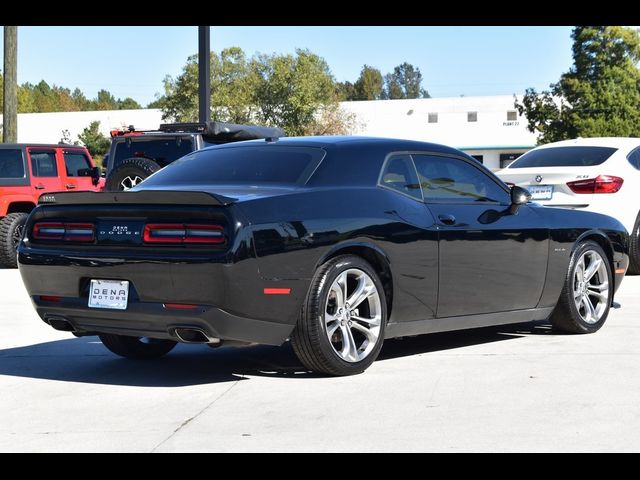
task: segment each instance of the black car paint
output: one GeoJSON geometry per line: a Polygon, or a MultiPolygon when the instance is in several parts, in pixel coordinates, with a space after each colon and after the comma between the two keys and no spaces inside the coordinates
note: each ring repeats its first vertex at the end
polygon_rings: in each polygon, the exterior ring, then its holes
{"type": "MultiPolygon", "coordinates": [[[[582,238],[593,238],[604,247],[615,271],[626,270],[628,234],[616,219],[594,213],[556,209],[529,203],[514,209],[509,203],[427,204],[376,184],[384,160],[390,153],[416,151],[452,156],[472,163],[501,185],[508,198],[508,188],[484,167],[457,150],[433,144],[397,140],[329,137],[306,139],[281,139],[277,144],[324,148],[326,156],[306,185],[255,189],[247,186],[141,184],[134,192],[95,195],[95,205],[84,205],[80,196],[58,195],[59,202],[38,206],[29,218],[19,250],[19,269],[39,315],[44,319],[53,315],[67,319],[81,332],[105,332],[176,339],[172,328],[179,325],[197,326],[215,337],[278,345],[287,339],[294,327],[315,269],[329,258],[342,253],[355,253],[366,257],[380,273],[385,285],[390,313],[387,337],[547,318],[558,300],[573,247],[582,238]],[[50,245],[33,242],[29,235],[34,223],[42,218],[82,221],[114,217],[118,219],[150,221],[214,221],[224,226],[227,243],[221,247],[87,245],[50,245]],[[131,282],[130,304],[126,311],[94,310],[87,307],[89,279],[125,279],[131,282]],[[166,303],[200,304],[198,311],[170,311],[162,307],[166,303]],[[290,295],[263,295],[263,288],[290,287],[290,295]],[[63,296],[61,303],[42,302],[41,295],[63,296]],[[455,219],[452,225],[442,222],[447,215],[455,219]],[[135,196],[150,200],[126,203],[135,196]],[[203,192],[208,192],[210,201],[202,202],[203,192]],[[171,202],[158,202],[151,199],[172,198],[171,202]]],[[[212,148],[251,148],[266,142],[254,140],[212,148]]],[[[615,274],[616,290],[625,273],[615,274]]]]}

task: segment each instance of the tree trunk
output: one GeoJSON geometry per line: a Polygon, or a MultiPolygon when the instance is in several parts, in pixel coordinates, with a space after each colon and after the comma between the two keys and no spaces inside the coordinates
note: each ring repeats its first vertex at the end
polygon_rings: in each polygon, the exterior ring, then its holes
{"type": "Polygon", "coordinates": [[[17,26],[4,26],[4,96],[3,119],[3,143],[17,143],[17,26]]]}

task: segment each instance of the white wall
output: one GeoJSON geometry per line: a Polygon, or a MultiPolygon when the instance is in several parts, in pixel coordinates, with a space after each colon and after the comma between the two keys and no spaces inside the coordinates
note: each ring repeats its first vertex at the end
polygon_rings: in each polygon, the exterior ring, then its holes
{"type": "Polygon", "coordinates": [[[138,129],[157,129],[162,122],[160,109],[141,109],[137,110],[124,110],[69,112],[32,113],[18,114],[18,143],[58,143],[62,137],[62,130],[69,130],[72,141],[77,140],[77,136],[93,121],[100,120],[100,131],[108,137],[110,130],[117,129],[133,125],[138,129]]]}

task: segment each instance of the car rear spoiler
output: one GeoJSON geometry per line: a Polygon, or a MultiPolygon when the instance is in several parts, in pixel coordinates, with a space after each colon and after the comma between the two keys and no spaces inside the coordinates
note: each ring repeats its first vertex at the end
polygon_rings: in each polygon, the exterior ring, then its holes
{"type": "Polygon", "coordinates": [[[125,191],[117,192],[71,192],[47,193],[40,196],[37,204],[42,205],[51,204],[60,205],[81,205],[104,204],[152,204],[175,205],[200,205],[223,206],[234,203],[235,199],[211,193],[192,191],[177,191],[147,190],[146,191],[132,192],[125,191]]]}

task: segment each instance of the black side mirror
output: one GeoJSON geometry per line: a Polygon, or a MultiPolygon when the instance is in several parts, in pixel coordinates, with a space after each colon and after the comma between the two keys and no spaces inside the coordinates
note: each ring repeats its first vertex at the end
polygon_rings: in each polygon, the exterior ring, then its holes
{"type": "Polygon", "coordinates": [[[513,186],[510,191],[511,203],[511,213],[515,215],[518,211],[520,206],[530,202],[531,200],[531,195],[529,191],[521,187],[517,186],[513,186]]]}
{"type": "Polygon", "coordinates": [[[100,167],[95,167],[91,168],[91,175],[93,185],[97,185],[98,184],[101,177],[101,171],[100,167]]]}
{"type": "Polygon", "coordinates": [[[522,205],[531,202],[531,195],[529,191],[521,187],[517,186],[513,186],[510,193],[511,199],[512,204],[517,205],[522,205]]]}

